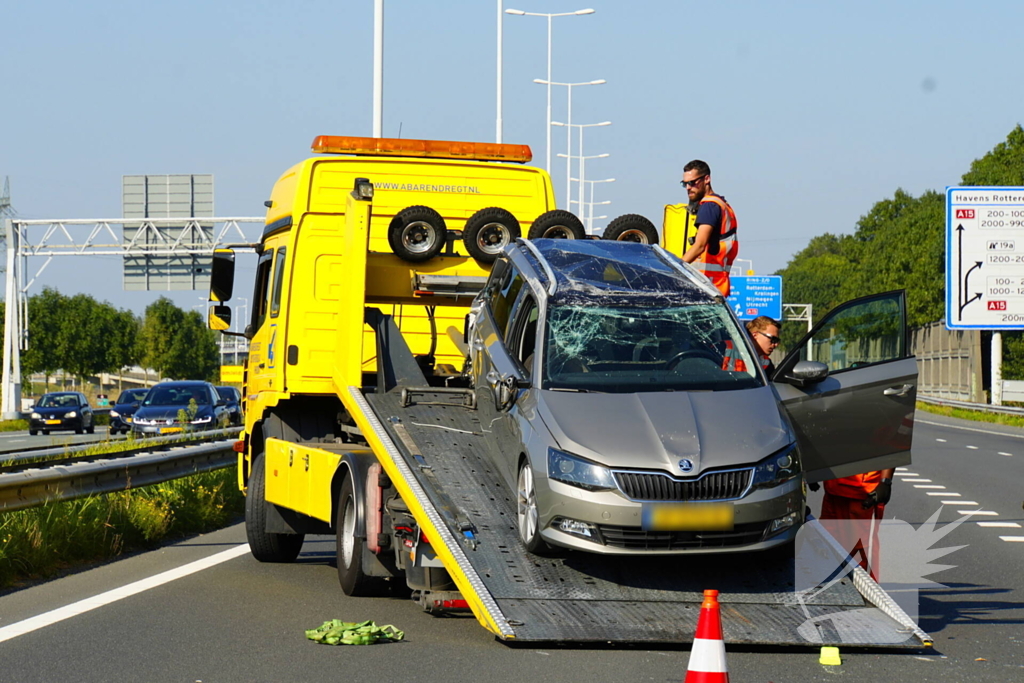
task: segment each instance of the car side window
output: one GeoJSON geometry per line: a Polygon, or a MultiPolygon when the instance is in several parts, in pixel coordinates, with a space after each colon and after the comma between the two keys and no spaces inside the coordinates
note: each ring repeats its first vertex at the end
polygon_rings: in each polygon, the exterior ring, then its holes
{"type": "Polygon", "coordinates": [[[902,290],[864,298],[845,303],[835,309],[813,330],[809,340],[803,341],[804,357],[826,364],[831,374],[908,357],[905,318],[905,301],[902,290]]]}
{"type": "Polygon", "coordinates": [[[270,313],[271,318],[276,318],[280,311],[286,251],[286,247],[280,247],[277,251],[274,268],[274,280],[270,313]]]}
{"type": "Polygon", "coordinates": [[[507,337],[507,343],[510,355],[518,361],[525,371],[527,377],[531,375],[532,361],[536,346],[537,331],[539,311],[536,301],[531,293],[527,291],[522,297],[517,309],[507,337]]]}
{"type": "Polygon", "coordinates": [[[505,335],[513,306],[519,293],[522,288],[524,280],[522,275],[514,265],[510,264],[504,282],[496,285],[490,300],[490,306],[496,329],[500,335],[505,335]]]}

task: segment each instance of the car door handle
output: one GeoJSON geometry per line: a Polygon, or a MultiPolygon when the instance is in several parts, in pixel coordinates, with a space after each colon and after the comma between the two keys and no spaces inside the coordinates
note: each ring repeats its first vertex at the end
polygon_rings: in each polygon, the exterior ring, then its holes
{"type": "Polygon", "coordinates": [[[912,389],[912,385],[908,384],[905,384],[900,387],[893,387],[887,388],[883,391],[883,395],[888,396],[906,396],[911,389],[912,389]]]}

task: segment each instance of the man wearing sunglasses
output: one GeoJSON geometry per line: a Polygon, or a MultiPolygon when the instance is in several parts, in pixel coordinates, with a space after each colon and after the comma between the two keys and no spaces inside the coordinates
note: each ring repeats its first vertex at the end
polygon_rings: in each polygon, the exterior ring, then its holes
{"type": "Polygon", "coordinates": [[[780,341],[779,335],[781,326],[779,322],[767,316],[760,316],[747,322],[746,327],[759,354],[762,367],[770,380],[776,368],[770,358],[771,353],[776,349],[780,341]]]}
{"type": "Polygon", "coordinates": [[[722,196],[715,194],[712,189],[710,167],[705,161],[694,160],[685,165],[681,183],[686,190],[691,206],[696,204],[697,212],[693,224],[697,230],[692,236],[687,225],[687,249],[681,258],[688,263],[693,263],[705,274],[724,296],[730,296],[729,273],[733,262],[738,254],[737,223],[735,212],[722,196]]]}

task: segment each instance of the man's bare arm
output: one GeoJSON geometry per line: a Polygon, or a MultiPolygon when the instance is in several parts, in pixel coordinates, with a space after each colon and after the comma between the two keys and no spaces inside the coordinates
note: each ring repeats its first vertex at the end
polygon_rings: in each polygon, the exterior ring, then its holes
{"type": "Polygon", "coordinates": [[[695,236],[694,243],[687,249],[681,258],[688,263],[692,263],[701,257],[706,249],[712,233],[713,227],[707,224],[702,224],[697,226],[697,232],[695,236]]]}

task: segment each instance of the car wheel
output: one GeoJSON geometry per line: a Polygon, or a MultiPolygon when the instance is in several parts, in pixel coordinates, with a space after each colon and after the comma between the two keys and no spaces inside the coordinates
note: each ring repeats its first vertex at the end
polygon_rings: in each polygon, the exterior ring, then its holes
{"type": "Polygon", "coordinates": [[[42,430],[41,432],[43,436],[48,435],[50,434],[49,430],[42,430]]]}
{"type": "Polygon", "coordinates": [[[340,584],[345,594],[351,596],[378,596],[386,593],[387,585],[383,579],[366,575],[362,570],[361,560],[363,551],[363,540],[356,535],[357,512],[352,477],[346,477],[341,489],[336,510],[336,543],[337,567],[340,584]]]}
{"type": "Polygon", "coordinates": [[[625,214],[614,219],[609,223],[604,232],[602,238],[608,240],[627,241],[645,244],[657,244],[659,240],[657,229],[650,220],[639,214],[625,214]]]}
{"type": "Polygon", "coordinates": [[[292,534],[272,533],[266,531],[266,510],[264,460],[262,453],[255,457],[248,483],[248,490],[245,503],[245,517],[247,538],[253,555],[259,562],[292,563],[298,556],[304,541],[304,534],[292,534]]]}
{"type": "Polygon", "coordinates": [[[30,436],[34,436],[37,435],[37,430],[29,430],[29,434],[30,436]]]}
{"type": "Polygon", "coordinates": [[[532,240],[541,238],[562,239],[583,239],[587,237],[585,227],[578,217],[568,211],[562,210],[553,210],[540,215],[533,223],[528,233],[528,238],[532,240]]]}
{"type": "Polygon", "coordinates": [[[86,430],[82,427],[78,427],[74,429],[75,434],[83,434],[86,430]]]}
{"type": "Polygon", "coordinates": [[[91,424],[90,425],[85,431],[89,434],[94,434],[95,432],[95,425],[91,424]]]}
{"type": "Polygon", "coordinates": [[[540,555],[549,554],[551,550],[550,546],[541,538],[539,527],[539,516],[537,507],[533,468],[525,458],[519,469],[517,489],[517,521],[520,538],[528,552],[540,555]]]}

